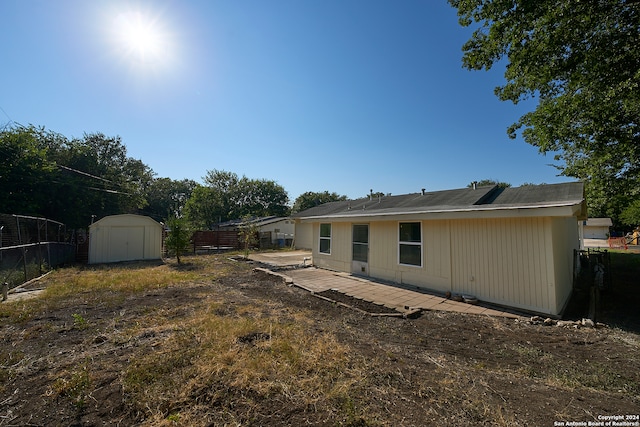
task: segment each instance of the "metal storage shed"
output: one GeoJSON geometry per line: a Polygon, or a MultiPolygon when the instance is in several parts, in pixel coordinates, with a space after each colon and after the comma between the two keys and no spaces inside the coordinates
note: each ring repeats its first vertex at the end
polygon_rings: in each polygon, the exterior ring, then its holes
{"type": "Polygon", "coordinates": [[[161,259],[162,249],[162,226],[150,217],[127,214],[104,217],[90,226],[89,247],[89,264],[139,260],[146,260],[161,259]]]}

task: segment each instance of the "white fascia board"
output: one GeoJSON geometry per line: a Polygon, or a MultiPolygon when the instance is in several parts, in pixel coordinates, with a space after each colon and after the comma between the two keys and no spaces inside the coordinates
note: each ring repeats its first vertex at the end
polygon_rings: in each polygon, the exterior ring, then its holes
{"type": "Polygon", "coordinates": [[[381,221],[396,220],[404,220],[409,217],[413,219],[458,219],[524,217],[563,217],[580,216],[582,202],[571,202],[569,203],[540,205],[530,206],[480,207],[446,209],[423,211],[377,213],[364,211],[358,212],[351,212],[347,215],[342,213],[323,216],[303,217],[299,218],[301,222],[316,222],[326,220],[334,222],[352,222],[356,220],[381,221]]]}

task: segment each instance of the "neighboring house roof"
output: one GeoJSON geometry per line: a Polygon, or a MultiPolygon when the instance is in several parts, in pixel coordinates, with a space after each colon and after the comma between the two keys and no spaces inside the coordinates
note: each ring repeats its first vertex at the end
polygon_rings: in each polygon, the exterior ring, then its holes
{"type": "Polygon", "coordinates": [[[471,212],[560,207],[579,207],[579,216],[583,217],[586,213],[584,203],[584,188],[581,182],[535,185],[503,188],[496,186],[469,188],[378,197],[332,202],[317,206],[295,214],[291,217],[303,219],[401,215],[438,213],[471,212]]]}
{"type": "Polygon", "coordinates": [[[590,218],[585,221],[584,225],[586,226],[601,227],[609,227],[613,226],[611,218],[590,218]]]}
{"type": "Polygon", "coordinates": [[[221,228],[230,228],[239,227],[251,224],[259,227],[282,221],[290,219],[287,217],[267,216],[269,217],[262,217],[250,218],[249,220],[241,219],[232,220],[221,223],[217,225],[221,228]]]}

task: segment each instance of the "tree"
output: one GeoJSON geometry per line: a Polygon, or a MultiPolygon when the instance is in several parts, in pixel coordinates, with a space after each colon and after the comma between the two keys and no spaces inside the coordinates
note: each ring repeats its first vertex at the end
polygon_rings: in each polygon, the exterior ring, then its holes
{"type": "Polygon", "coordinates": [[[523,115],[519,120],[508,128],[508,134],[513,139],[520,130],[524,140],[544,153],[554,153],[560,174],[586,180],[586,193],[601,192],[608,198],[621,193],[638,193],[640,173],[640,44],[640,0],[563,1],[554,0],[448,0],[457,9],[460,25],[468,27],[474,22],[479,25],[463,47],[463,66],[471,70],[489,69],[506,58],[505,84],[496,88],[495,92],[499,99],[515,103],[528,98],[539,98],[536,109],[523,115]]]}
{"type": "Polygon", "coordinates": [[[216,223],[221,222],[223,216],[227,210],[222,199],[222,193],[208,186],[197,185],[193,190],[184,207],[184,215],[194,229],[210,229],[216,223]]]}
{"type": "Polygon", "coordinates": [[[107,137],[102,134],[87,134],[81,139],[70,140],[62,135],[41,128],[17,126],[0,131],[0,153],[3,157],[0,167],[0,186],[10,190],[0,193],[0,204],[3,212],[40,216],[63,222],[71,228],[88,226],[92,215],[101,217],[106,215],[124,213],[135,213],[145,205],[144,187],[152,180],[153,172],[141,161],[128,157],[119,137],[107,137]]]}
{"type": "Polygon", "coordinates": [[[247,216],[259,217],[264,216],[285,216],[289,214],[288,201],[288,196],[284,188],[273,181],[262,179],[250,179],[244,176],[240,179],[236,173],[217,170],[209,171],[204,179],[206,189],[195,189],[191,199],[187,203],[185,213],[194,224],[209,227],[216,222],[237,219],[247,216]]]}
{"type": "Polygon", "coordinates": [[[126,213],[138,213],[146,204],[144,190],[153,179],[153,171],[140,160],[129,157],[120,137],[108,137],[101,133],[84,134],[83,139],[64,140],[61,148],[55,151],[53,158],[58,167],[58,184],[54,189],[56,193],[54,200],[58,200],[59,204],[56,209],[65,222],[73,227],[87,226],[92,214],[99,218],[108,215],[126,213]]]}
{"type": "Polygon", "coordinates": [[[254,217],[277,216],[289,216],[290,210],[287,205],[289,200],[286,192],[282,186],[271,180],[261,179],[249,179],[243,176],[238,182],[238,186],[232,193],[237,209],[234,214],[234,217],[252,216],[254,217]]]}
{"type": "MultiPolygon", "coordinates": [[[[511,187],[511,183],[503,182],[491,179],[484,179],[479,181],[475,181],[475,184],[477,187],[488,186],[496,186],[500,188],[506,188],[511,187]]],[[[474,183],[474,182],[473,182],[469,184],[468,183],[467,188],[469,188],[473,187],[474,183]]]]}
{"type": "Polygon", "coordinates": [[[181,264],[181,254],[185,252],[189,246],[192,233],[191,232],[185,219],[174,216],[168,218],[166,223],[168,228],[168,234],[165,242],[167,249],[171,250],[175,252],[178,264],[181,264]]]}
{"type": "Polygon", "coordinates": [[[152,180],[144,190],[147,205],[142,209],[141,213],[156,219],[164,218],[168,216],[176,216],[180,217],[184,214],[183,210],[187,201],[190,197],[193,191],[198,185],[195,181],[187,179],[179,180],[173,180],[169,178],[157,178],[152,180]]]}
{"type": "Polygon", "coordinates": [[[307,209],[326,203],[336,201],[342,201],[347,200],[347,196],[343,195],[339,195],[335,192],[329,193],[328,191],[320,192],[313,192],[309,191],[304,193],[297,197],[292,208],[292,212],[300,212],[307,209]]]}
{"type": "Polygon", "coordinates": [[[9,213],[39,216],[43,215],[42,207],[45,202],[46,193],[51,185],[56,170],[55,163],[48,159],[48,149],[42,142],[33,128],[8,128],[0,132],[0,153],[2,157],[0,164],[0,190],[0,206],[3,213],[9,213]]]}
{"type": "Polygon", "coordinates": [[[631,203],[628,207],[623,210],[620,216],[621,222],[626,225],[633,227],[637,227],[640,226],[640,200],[636,200],[631,203]]]}
{"type": "Polygon", "coordinates": [[[251,216],[245,216],[240,226],[239,236],[240,240],[243,244],[244,252],[244,257],[248,258],[250,248],[257,243],[259,236],[259,228],[257,224],[253,222],[251,216]]]}

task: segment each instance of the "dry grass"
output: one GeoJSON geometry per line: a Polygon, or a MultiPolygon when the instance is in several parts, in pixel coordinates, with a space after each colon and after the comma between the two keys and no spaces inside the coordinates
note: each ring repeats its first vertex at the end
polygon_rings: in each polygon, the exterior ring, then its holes
{"type": "Polygon", "coordinates": [[[335,402],[348,402],[354,393],[358,379],[365,377],[364,366],[356,366],[346,347],[338,343],[333,336],[326,334],[309,334],[305,323],[246,317],[224,317],[212,315],[211,310],[203,309],[192,314],[191,318],[175,326],[176,330],[149,354],[134,361],[124,374],[123,385],[133,405],[153,425],[171,417],[189,425],[207,425],[201,418],[201,404],[216,407],[218,413],[228,413],[230,423],[241,423],[256,417],[255,408],[260,402],[270,398],[278,401],[281,407],[290,409],[329,408],[335,406],[335,402]],[[239,400],[244,409],[238,412],[239,400]]]}
{"type": "MultiPolygon", "coordinates": [[[[308,313],[296,310],[281,318],[263,315],[273,309],[268,305],[242,305],[232,315],[218,314],[225,301],[215,301],[192,306],[185,314],[185,307],[156,308],[138,316],[134,324],[122,321],[124,313],[115,313],[108,330],[110,342],[128,346],[150,341],[143,352],[132,359],[121,378],[128,405],[148,425],[209,425],[214,419],[202,418],[202,405],[215,408],[215,420],[232,425],[241,425],[259,417],[280,416],[257,412],[267,399],[278,403],[279,411],[319,411],[346,421],[344,425],[360,420],[364,413],[353,403],[371,366],[366,361],[358,360],[331,334],[310,333],[311,324],[308,313]]],[[[219,278],[233,275],[236,269],[247,271],[251,266],[205,257],[189,257],[183,265],[169,264],[154,265],[138,264],[116,266],[76,267],[58,270],[43,279],[46,290],[41,298],[0,305],[0,315],[18,322],[24,322],[72,300],[79,306],[94,305],[116,306],[125,299],[174,286],[215,283],[219,278]]],[[[69,398],[79,409],[89,400],[94,367],[84,359],[60,372],[52,373],[48,395],[69,398]]],[[[92,328],[92,319],[79,308],[68,320],[68,330],[92,328]]],[[[6,361],[16,355],[5,354],[6,361]]]]}
{"type": "MultiPolygon", "coordinates": [[[[515,401],[532,386],[560,391],[558,395],[593,390],[604,393],[631,395],[640,394],[640,385],[614,365],[608,366],[601,361],[584,363],[568,359],[543,339],[529,341],[519,338],[514,323],[488,319],[481,335],[492,334],[501,338],[481,352],[466,352],[465,346],[482,345],[483,339],[468,333],[465,345],[447,345],[460,339],[460,329],[477,327],[457,320],[457,316],[435,313],[408,342],[390,334],[384,341],[385,327],[397,332],[415,323],[381,318],[371,322],[368,339],[360,341],[357,329],[366,323],[348,316],[328,326],[327,316],[302,305],[280,302],[274,294],[245,293],[239,290],[250,278],[251,265],[235,263],[221,257],[186,257],[182,266],[173,263],[61,269],[44,278],[46,290],[39,298],[0,305],[3,327],[21,330],[20,339],[25,341],[46,333],[56,338],[68,334],[72,349],[65,353],[64,365],[54,365],[61,358],[45,350],[46,355],[37,361],[27,352],[7,349],[0,351],[0,379],[3,383],[39,369],[47,372],[48,380],[44,398],[71,403],[80,413],[93,403],[97,389],[116,381],[127,411],[142,425],[156,426],[261,425],[287,425],[290,420],[317,425],[362,426],[392,425],[387,419],[395,420],[397,425],[525,425],[522,414],[529,402],[517,408],[515,401]],[[109,372],[108,382],[104,378],[105,366],[114,360],[120,364],[109,372]],[[58,307],[65,308],[55,313],[62,321],[47,322],[47,317],[58,307]],[[446,325],[445,333],[437,334],[438,325],[446,325]],[[326,323],[319,327],[317,318],[323,315],[326,323]],[[420,416],[420,423],[412,421],[411,414],[420,416]],[[518,392],[510,396],[501,386],[518,392]],[[114,359],[100,358],[108,352],[114,359]],[[89,307],[107,307],[103,310],[93,310],[89,307]]],[[[556,406],[548,414],[564,413],[556,406]]]]}

